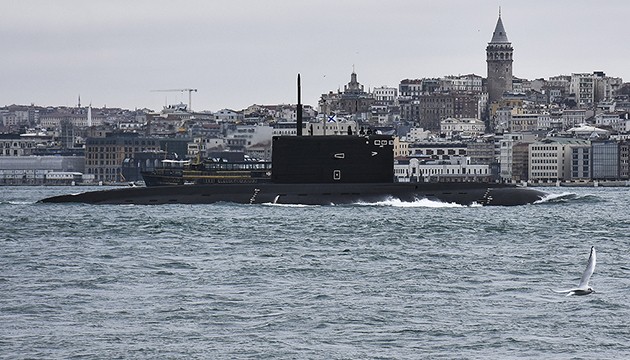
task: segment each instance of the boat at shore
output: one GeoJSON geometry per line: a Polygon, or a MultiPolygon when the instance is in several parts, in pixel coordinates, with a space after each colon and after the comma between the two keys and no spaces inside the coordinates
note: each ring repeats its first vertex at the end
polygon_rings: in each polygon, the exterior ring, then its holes
{"type": "Polygon", "coordinates": [[[140,172],[147,187],[159,186],[180,185],[209,184],[256,184],[270,182],[271,178],[272,162],[245,161],[231,162],[220,159],[206,159],[202,161],[196,162],[177,160],[162,160],[162,167],[157,168],[152,171],[146,171],[140,172]]]}
{"type": "Polygon", "coordinates": [[[246,204],[258,204],[263,203],[319,205],[364,203],[371,203],[393,199],[409,202],[424,199],[464,205],[499,205],[506,206],[530,204],[542,199],[546,194],[539,190],[508,184],[485,182],[431,182],[399,183],[394,181],[394,159],[393,155],[394,139],[391,135],[372,134],[368,135],[358,135],[302,136],[302,108],[300,92],[300,79],[298,74],[297,136],[274,136],[272,140],[272,158],[270,178],[249,183],[229,180],[222,182],[212,176],[228,176],[228,173],[209,175],[208,182],[195,181],[190,185],[149,186],[150,180],[145,176],[148,187],[134,187],[56,196],[39,200],[44,203],[136,204],[203,204],[221,202],[230,202],[246,204]]]}

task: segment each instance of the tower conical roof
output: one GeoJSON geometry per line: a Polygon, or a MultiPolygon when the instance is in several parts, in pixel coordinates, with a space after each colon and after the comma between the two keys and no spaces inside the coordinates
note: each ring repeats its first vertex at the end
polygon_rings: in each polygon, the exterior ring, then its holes
{"type": "Polygon", "coordinates": [[[500,16],[499,16],[493,35],[492,39],[490,43],[509,43],[502,21],[500,16]]]}

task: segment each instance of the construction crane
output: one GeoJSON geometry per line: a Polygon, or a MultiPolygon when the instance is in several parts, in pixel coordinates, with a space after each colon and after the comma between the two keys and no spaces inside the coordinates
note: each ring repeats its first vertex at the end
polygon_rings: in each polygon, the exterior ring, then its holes
{"type": "Polygon", "coordinates": [[[197,92],[197,89],[188,88],[186,89],[168,89],[154,90],[150,90],[153,92],[188,92],[188,111],[192,113],[191,100],[191,93],[193,92],[197,92]]]}

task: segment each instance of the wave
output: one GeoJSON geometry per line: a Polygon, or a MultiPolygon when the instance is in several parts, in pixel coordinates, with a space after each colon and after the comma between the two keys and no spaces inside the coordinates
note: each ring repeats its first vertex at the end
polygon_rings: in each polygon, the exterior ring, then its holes
{"type": "MultiPolygon", "coordinates": [[[[389,198],[385,200],[377,202],[358,202],[353,205],[368,206],[386,206],[390,207],[411,208],[419,207],[434,208],[453,208],[466,207],[466,206],[454,203],[449,203],[426,199],[427,198],[417,199],[410,202],[406,201],[402,201],[397,198],[389,198]]],[[[471,205],[474,206],[482,206],[480,205],[471,205]]]]}
{"type": "Polygon", "coordinates": [[[589,194],[579,194],[568,192],[564,192],[557,194],[549,194],[541,199],[535,202],[534,204],[546,204],[550,203],[553,204],[557,203],[578,202],[583,202],[592,203],[599,202],[602,200],[597,196],[589,194]]]}
{"type": "Polygon", "coordinates": [[[10,200],[6,200],[4,201],[0,201],[0,205],[30,205],[35,203],[36,202],[30,201],[26,201],[10,200]]]}
{"type": "Polygon", "coordinates": [[[274,203],[268,202],[270,203],[263,203],[260,205],[266,206],[285,207],[316,207],[320,205],[316,205],[298,204],[286,204],[274,203]]]}

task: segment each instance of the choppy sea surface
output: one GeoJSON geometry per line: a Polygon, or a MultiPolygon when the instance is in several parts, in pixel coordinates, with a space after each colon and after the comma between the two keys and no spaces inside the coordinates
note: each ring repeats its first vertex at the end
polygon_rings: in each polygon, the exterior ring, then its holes
{"type": "Polygon", "coordinates": [[[220,205],[101,205],[36,203],[44,197],[92,189],[72,187],[0,187],[0,359],[526,359],[630,359],[630,239],[629,188],[544,188],[553,195],[539,204],[513,207],[466,207],[423,200],[412,203],[388,202],[340,206],[220,205]],[[549,290],[575,287],[585,269],[591,245],[597,247],[598,261],[591,283],[596,293],[586,296],[565,296],[549,290]]]}

